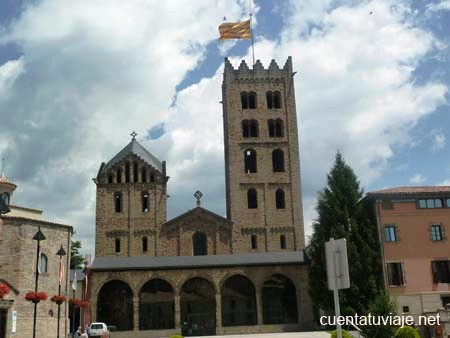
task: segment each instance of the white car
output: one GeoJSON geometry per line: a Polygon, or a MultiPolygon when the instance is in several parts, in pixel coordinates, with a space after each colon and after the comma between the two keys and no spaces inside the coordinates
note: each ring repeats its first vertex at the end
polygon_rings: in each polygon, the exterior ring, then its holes
{"type": "Polygon", "coordinates": [[[96,323],[91,323],[90,328],[90,337],[97,337],[106,338],[110,337],[108,329],[106,324],[101,322],[94,322],[96,323]]]}

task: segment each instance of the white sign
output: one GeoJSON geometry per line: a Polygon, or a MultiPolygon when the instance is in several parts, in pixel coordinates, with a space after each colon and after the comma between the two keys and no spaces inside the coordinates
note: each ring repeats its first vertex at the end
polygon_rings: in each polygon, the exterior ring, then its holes
{"type": "Polygon", "coordinates": [[[350,281],[349,274],[347,253],[346,242],[345,238],[336,240],[332,239],[325,243],[326,258],[327,272],[328,286],[329,290],[341,289],[345,289],[350,287],[350,281]]]}
{"type": "Polygon", "coordinates": [[[17,317],[17,313],[16,311],[12,311],[12,326],[11,331],[12,333],[16,333],[16,325],[17,317]]]}

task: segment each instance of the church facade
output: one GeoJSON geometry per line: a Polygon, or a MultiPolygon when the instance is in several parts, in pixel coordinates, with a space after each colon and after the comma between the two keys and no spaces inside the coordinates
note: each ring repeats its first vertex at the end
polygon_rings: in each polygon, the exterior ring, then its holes
{"type": "Polygon", "coordinates": [[[223,217],[203,208],[201,204],[201,192],[196,191],[197,204],[194,208],[170,220],[166,217],[168,176],[165,163],[156,158],[133,137],[130,143],[107,163],[102,163],[94,181],[97,187],[95,259],[90,271],[91,321],[101,321],[117,328],[116,337],[154,337],[159,337],[177,333],[189,336],[241,333],[277,332],[307,329],[313,326],[312,304],[307,291],[307,262],[304,252],[305,245],[302,212],[299,151],[292,64],[290,56],[282,69],[273,60],[266,70],[258,60],[251,70],[243,60],[236,70],[226,58],[223,85],[223,106],[227,217],[223,217]]]}

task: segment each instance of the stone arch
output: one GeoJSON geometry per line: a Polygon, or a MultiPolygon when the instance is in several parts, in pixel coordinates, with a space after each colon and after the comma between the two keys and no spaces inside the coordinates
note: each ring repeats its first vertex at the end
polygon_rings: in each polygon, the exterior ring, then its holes
{"type": "Polygon", "coordinates": [[[235,274],[227,278],[224,282],[221,288],[221,292],[222,322],[223,326],[232,326],[253,325],[257,325],[256,293],[256,289],[253,282],[248,278],[239,274],[235,274]]]}
{"type": "Polygon", "coordinates": [[[154,330],[171,329],[175,328],[175,291],[171,284],[162,278],[153,278],[143,284],[139,292],[139,330],[154,330]]]}
{"type": "Polygon", "coordinates": [[[100,322],[110,323],[115,326],[116,326],[118,331],[128,331],[133,330],[133,291],[129,284],[119,279],[115,279],[105,282],[99,290],[97,298],[97,306],[96,311],[97,313],[96,320],[100,322]]]}
{"type": "Polygon", "coordinates": [[[180,281],[178,283],[176,287],[176,291],[177,289],[180,294],[183,286],[187,282],[192,279],[197,278],[205,279],[207,281],[213,286],[215,294],[218,294],[219,292],[216,281],[212,278],[211,278],[209,274],[200,272],[201,273],[191,273],[189,274],[184,278],[180,281]]]}
{"type": "Polygon", "coordinates": [[[298,316],[297,287],[291,279],[285,275],[277,273],[272,275],[263,282],[262,292],[263,320],[264,324],[277,324],[298,323],[298,316]]]}

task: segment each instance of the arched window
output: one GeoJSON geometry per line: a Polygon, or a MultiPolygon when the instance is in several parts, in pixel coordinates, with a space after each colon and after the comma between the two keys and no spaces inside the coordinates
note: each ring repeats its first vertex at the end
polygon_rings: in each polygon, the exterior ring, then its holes
{"type": "Polygon", "coordinates": [[[116,238],[115,241],[115,253],[120,253],[121,249],[121,243],[119,238],[116,238]]]}
{"type": "Polygon", "coordinates": [[[144,284],[144,285],[141,289],[139,296],[139,330],[152,330],[175,329],[175,315],[174,292],[172,286],[164,280],[160,279],[153,279],[144,284]]]}
{"type": "Polygon", "coordinates": [[[155,177],[154,173],[151,173],[150,176],[150,182],[154,182],[155,181],[155,177]]]}
{"type": "Polygon", "coordinates": [[[133,182],[136,183],[138,182],[138,164],[139,163],[135,162],[133,164],[133,182]]]}
{"type": "Polygon", "coordinates": [[[125,183],[129,183],[130,181],[130,163],[127,162],[125,165],[125,183]]]}
{"type": "Polygon", "coordinates": [[[193,236],[193,255],[196,256],[203,255],[207,255],[207,238],[205,234],[201,232],[196,232],[193,236]]]}
{"type": "Polygon", "coordinates": [[[257,102],[256,93],[252,91],[248,93],[248,105],[249,109],[255,109],[257,105],[257,102]]]}
{"type": "Polygon", "coordinates": [[[285,209],[285,195],[284,191],[280,188],[278,189],[277,189],[275,194],[276,206],[277,209],[285,209]]]}
{"type": "Polygon", "coordinates": [[[244,151],[244,152],[245,173],[256,173],[257,171],[257,155],[255,150],[253,149],[248,149],[244,151]]]}
{"type": "Polygon", "coordinates": [[[183,323],[182,328],[182,336],[195,336],[216,335],[216,313],[215,290],[212,284],[203,278],[195,277],[186,282],[181,288],[180,297],[181,323],[183,323]]]}
{"type": "Polygon", "coordinates": [[[103,286],[98,294],[97,303],[97,322],[112,323],[116,327],[117,331],[128,331],[133,330],[133,294],[129,285],[122,281],[118,280],[112,280],[103,286]]]}
{"type": "Polygon", "coordinates": [[[222,287],[221,292],[222,316],[222,320],[223,326],[257,325],[256,299],[255,288],[252,282],[244,276],[237,275],[228,278],[222,287]]]}
{"type": "Polygon", "coordinates": [[[284,164],[284,152],[280,149],[275,149],[272,153],[272,160],[273,168],[273,172],[283,172],[285,171],[284,164]]]}
{"type": "Polygon", "coordinates": [[[250,137],[258,137],[259,135],[258,125],[258,121],[253,119],[251,121],[250,119],[250,124],[249,129],[250,133],[249,134],[250,137]]]}
{"type": "Polygon", "coordinates": [[[122,210],[122,194],[119,192],[115,192],[114,197],[115,212],[118,213],[120,213],[122,210]]]}
{"type": "Polygon", "coordinates": [[[264,282],[262,292],[263,314],[263,320],[264,324],[277,324],[298,323],[297,295],[295,286],[291,280],[283,275],[275,274],[264,282]]]}
{"type": "Polygon", "coordinates": [[[279,91],[275,91],[273,94],[273,108],[278,109],[282,108],[281,107],[281,95],[279,91]]]}
{"type": "Polygon", "coordinates": [[[147,183],[147,173],[146,168],[142,168],[141,173],[141,182],[143,183],[147,183]]]}
{"type": "Polygon", "coordinates": [[[255,235],[251,235],[251,248],[253,249],[257,249],[258,245],[257,244],[257,236],[255,235]]]}
{"type": "Polygon", "coordinates": [[[248,109],[249,107],[248,97],[248,93],[246,92],[241,92],[241,105],[242,109],[248,109]]]}
{"type": "Polygon", "coordinates": [[[250,188],[249,190],[248,188],[247,194],[248,208],[250,209],[254,209],[258,207],[257,194],[257,193],[256,189],[252,188],[250,188]]]}
{"type": "Polygon", "coordinates": [[[272,91],[268,91],[269,92],[266,92],[267,108],[269,109],[273,109],[273,93],[272,91]]]}
{"type": "Polygon", "coordinates": [[[146,212],[145,213],[149,211],[149,193],[146,191],[145,190],[142,194],[142,212],[146,212]]]}
{"type": "Polygon", "coordinates": [[[147,237],[143,237],[142,240],[142,250],[143,252],[147,252],[148,250],[148,239],[147,237]]]}
{"type": "Polygon", "coordinates": [[[113,183],[113,175],[111,174],[109,175],[108,176],[108,182],[109,184],[113,183]]]}
{"type": "Polygon", "coordinates": [[[244,138],[250,137],[250,121],[245,119],[245,120],[242,121],[242,134],[244,138]]]}
{"type": "Polygon", "coordinates": [[[9,206],[10,202],[10,194],[7,192],[2,193],[4,194],[0,194],[0,196],[3,200],[5,205],[9,206]]]}
{"type": "Polygon", "coordinates": [[[268,120],[269,137],[283,137],[283,121],[280,119],[275,119],[277,120],[271,119],[268,120]]]}
{"type": "Polygon", "coordinates": [[[47,273],[48,271],[48,259],[46,255],[45,254],[41,254],[40,256],[40,260],[39,271],[41,273],[47,273]]]}
{"type": "Polygon", "coordinates": [[[121,183],[122,181],[122,173],[121,169],[117,169],[117,183],[121,183]]]}
{"type": "Polygon", "coordinates": [[[282,249],[286,249],[286,239],[285,235],[281,235],[280,238],[280,248],[282,249]]]}

